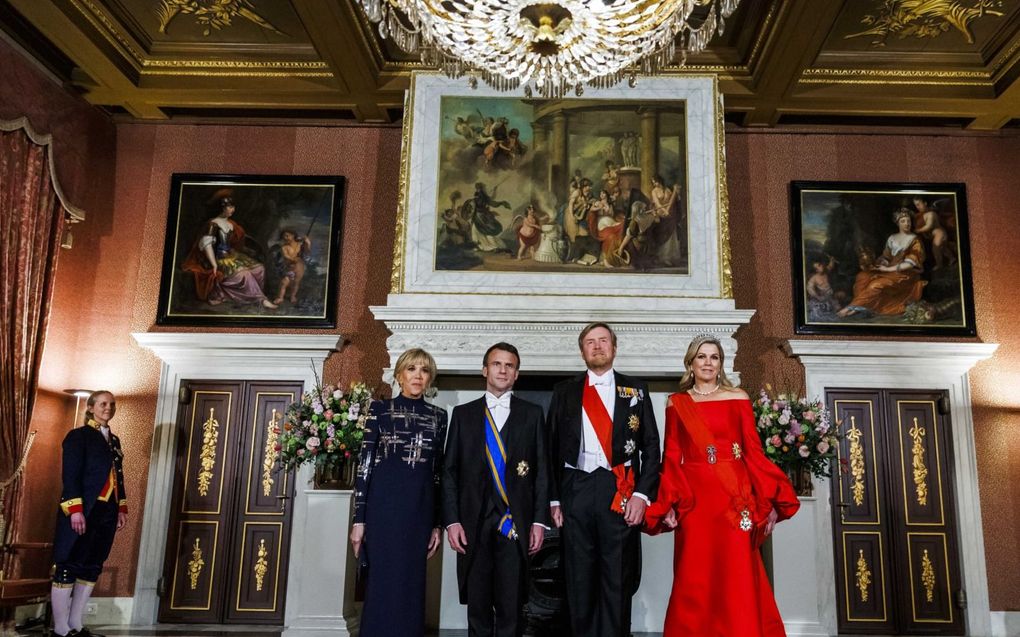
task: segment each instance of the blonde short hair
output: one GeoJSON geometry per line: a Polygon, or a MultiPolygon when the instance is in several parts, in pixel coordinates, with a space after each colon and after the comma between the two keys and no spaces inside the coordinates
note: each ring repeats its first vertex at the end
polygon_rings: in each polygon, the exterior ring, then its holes
{"type": "Polygon", "coordinates": [[[399,385],[399,380],[403,372],[412,365],[419,365],[425,368],[429,375],[428,381],[426,385],[426,389],[430,388],[436,377],[437,373],[437,367],[434,358],[426,350],[419,348],[412,348],[403,352],[398,358],[395,365],[394,377],[399,385]]]}

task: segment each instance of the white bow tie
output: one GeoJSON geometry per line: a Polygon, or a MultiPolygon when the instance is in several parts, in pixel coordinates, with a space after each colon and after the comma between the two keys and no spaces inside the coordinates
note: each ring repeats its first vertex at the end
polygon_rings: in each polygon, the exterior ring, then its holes
{"type": "Polygon", "coordinates": [[[603,375],[605,376],[592,378],[594,377],[589,376],[589,383],[594,386],[606,386],[611,385],[612,379],[609,374],[603,375]]]}
{"type": "Polygon", "coordinates": [[[498,398],[487,397],[487,406],[489,409],[493,409],[497,407],[510,408],[510,394],[506,394],[498,398]]]}

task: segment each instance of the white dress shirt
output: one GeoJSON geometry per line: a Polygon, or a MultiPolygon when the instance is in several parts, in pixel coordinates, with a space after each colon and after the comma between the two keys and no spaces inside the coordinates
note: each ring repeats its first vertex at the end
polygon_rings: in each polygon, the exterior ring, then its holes
{"type": "Polygon", "coordinates": [[[510,414],[510,402],[513,390],[505,392],[501,397],[497,397],[487,390],[484,396],[487,407],[496,425],[497,431],[501,432],[510,414]]]}

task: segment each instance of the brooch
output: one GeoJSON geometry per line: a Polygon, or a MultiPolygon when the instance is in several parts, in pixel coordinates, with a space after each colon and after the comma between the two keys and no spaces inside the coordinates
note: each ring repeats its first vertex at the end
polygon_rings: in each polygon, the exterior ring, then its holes
{"type": "Polygon", "coordinates": [[[523,460],[518,463],[517,468],[517,472],[518,476],[523,477],[527,476],[530,470],[530,466],[527,462],[523,460]]]}
{"type": "Polygon", "coordinates": [[[735,442],[732,445],[732,454],[734,459],[740,459],[742,456],[742,451],[739,443],[735,442]]]}
{"type": "Polygon", "coordinates": [[[739,527],[741,531],[747,532],[751,531],[753,527],[753,523],[750,517],[750,511],[745,508],[740,513],[741,518],[739,522],[739,527]]]}
{"type": "Polygon", "coordinates": [[[634,440],[628,439],[624,446],[624,450],[625,454],[629,456],[634,454],[636,448],[636,444],[634,440]]]}
{"type": "Polygon", "coordinates": [[[631,414],[628,419],[628,426],[630,430],[636,432],[640,426],[640,422],[639,417],[635,414],[631,414]]]}

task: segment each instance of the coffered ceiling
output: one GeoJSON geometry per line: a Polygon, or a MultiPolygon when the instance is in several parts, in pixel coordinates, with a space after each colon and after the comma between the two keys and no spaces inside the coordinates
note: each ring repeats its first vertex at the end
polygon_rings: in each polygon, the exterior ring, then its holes
{"type": "MultiPolygon", "coordinates": [[[[326,122],[397,122],[402,114],[403,93],[412,70],[424,67],[380,38],[353,0],[0,0],[0,28],[95,104],[120,117],[155,120],[262,119],[326,122]]],[[[707,50],[671,72],[719,73],[729,122],[744,126],[805,125],[926,125],[985,130],[1020,126],[1020,0],[745,0],[707,50]]]]}

